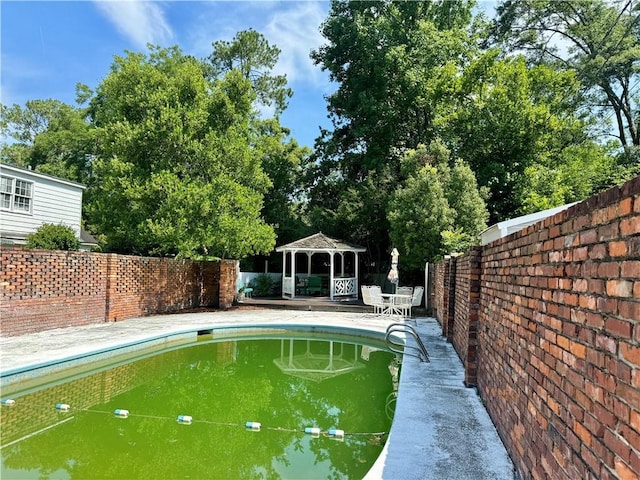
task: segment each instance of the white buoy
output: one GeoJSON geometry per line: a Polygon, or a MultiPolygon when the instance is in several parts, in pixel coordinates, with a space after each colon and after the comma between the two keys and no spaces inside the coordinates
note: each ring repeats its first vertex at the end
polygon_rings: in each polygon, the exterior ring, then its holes
{"type": "Polygon", "coordinates": [[[127,418],[129,415],[129,411],[124,409],[117,409],[114,411],[114,415],[120,418],[127,418]]]}
{"type": "Polygon", "coordinates": [[[331,428],[333,429],[329,429],[328,434],[335,437],[340,438],[344,437],[344,432],[343,430],[335,429],[331,428]]]}
{"type": "Polygon", "coordinates": [[[261,424],[260,422],[256,422],[248,421],[245,425],[247,429],[256,430],[260,430],[261,426],[261,424]]]}
{"type": "Polygon", "coordinates": [[[0,401],[2,405],[11,406],[15,405],[15,403],[16,403],[14,399],[4,399],[0,401]]]}
{"type": "Polygon", "coordinates": [[[179,423],[190,424],[192,423],[192,416],[184,415],[179,415],[177,419],[177,420],[179,423]]]}
{"type": "Polygon", "coordinates": [[[63,411],[67,411],[70,409],[70,405],[69,404],[59,403],[54,407],[58,410],[63,411]]]}
{"type": "Polygon", "coordinates": [[[316,427],[309,427],[305,428],[305,433],[313,435],[319,435],[320,433],[320,428],[316,427]]]}

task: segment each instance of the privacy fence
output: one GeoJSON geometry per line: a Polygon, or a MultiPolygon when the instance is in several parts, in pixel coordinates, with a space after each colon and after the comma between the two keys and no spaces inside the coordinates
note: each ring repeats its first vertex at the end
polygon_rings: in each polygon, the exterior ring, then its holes
{"type": "Polygon", "coordinates": [[[621,186],[604,192],[519,232],[485,246],[473,248],[468,254],[448,258],[436,265],[434,307],[444,335],[452,342],[465,367],[465,383],[476,386],[522,478],[527,479],[640,479],[640,181],[639,177],[621,186]]]}
{"type": "Polygon", "coordinates": [[[117,321],[140,316],[176,312],[200,307],[227,308],[232,305],[236,291],[236,261],[209,262],[81,252],[48,251],[3,246],[0,255],[0,333],[7,336],[38,332],[49,329],[117,321]]]}

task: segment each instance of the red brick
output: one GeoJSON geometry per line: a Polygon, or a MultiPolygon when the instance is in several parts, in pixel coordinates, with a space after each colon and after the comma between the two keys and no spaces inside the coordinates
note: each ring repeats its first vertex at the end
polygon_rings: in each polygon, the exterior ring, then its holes
{"type": "Polygon", "coordinates": [[[616,456],[615,461],[615,470],[617,477],[621,480],[638,480],[639,476],[639,472],[634,472],[623,460],[616,456]]]}
{"type": "Polygon", "coordinates": [[[609,243],[609,255],[612,257],[619,257],[627,255],[627,245],[625,241],[617,241],[609,243]]]}
{"type": "Polygon", "coordinates": [[[608,280],[606,283],[606,293],[611,296],[618,297],[631,297],[633,294],[633,282],[626,280],[608,280]]]}
{"type": "Polygon", "coordinates": [[[633,345],[631,345],[625,342],[620,342],[620,354],[622,358],[628,362],[632,363],[639,367],[640,367],[640,347],[633,345]]]}
{"type": "Polygon", "coordinates": [[[598,271],[597,275],[602,278],[619,278],[619,262],[610,262],[608,263],[601,263],[598,267],[598,271]]]}
{"type": "Polygon", "coordinates": [[[640,216],[630,218],[621,220],[620,225],[620,234],[623,236],[629,236],[634,235],[640,232],[640,216]]]}
{"type": "Polygon", "coordinates": [[[633,279],[640,277],[640,261],[636,260],[632,261],[630,260],[622,262],[621,267],[621,276],[633,279]]]}
{"type": "Polygon", "coordinates": [[[591,444],[592,435],[586,427],[577,421],[573,423],[573,430],[585,446],[590,446],[591,444]]]}
{"type": "Polygon", "coordinates": [[[609,336],[601,334],[596,334],[596,346],[609,352],[613,354],[617,354],[617,342],[609,336]]]}
{"type": "Polygon", "coordinates": [[[579,243],[582,245],[586,245],[595,243],[597,240],[597,231],[594,227],[593,229],[585,230],[580,232],[579,237],[579,243]]]}

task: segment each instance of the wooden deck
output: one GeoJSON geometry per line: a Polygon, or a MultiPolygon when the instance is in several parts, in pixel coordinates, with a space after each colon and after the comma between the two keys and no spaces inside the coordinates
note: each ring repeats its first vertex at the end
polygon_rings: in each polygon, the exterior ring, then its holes
{"type": "Polygon", "coordinates": [[[293,310],[318,311],[333,311],[359,313],[373,313],[372,307],[364,305],[361,300],[356,300],[352,299],[346,300],[335,300],[331,301],[329,297],[313,296],[298,296],[293,299],[273,298],[246,298],[242,301],[238,303],[238,307],[254,307],[293,310]]]}
{"type": "MultiPolygon", "coordinates": [[[[373,313],[373,307],[364,305],[361,299],[337,300],[331,301],[329,297],[311,297],[299,296],[294,299],[270,298],[246,298],[236,306],[240,308],[265,308],[289,310],[322,311],[362,313],[373,313]]],[[[431,312],[422,307],[414,307],[412,310],[412,317],[429,315],[431,312]]]]}

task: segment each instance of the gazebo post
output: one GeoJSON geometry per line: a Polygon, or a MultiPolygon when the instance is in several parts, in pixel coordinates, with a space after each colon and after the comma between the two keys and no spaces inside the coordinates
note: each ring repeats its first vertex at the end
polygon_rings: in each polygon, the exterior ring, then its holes
{"type": "Polygon", "coordinates": [[[334,296],[334,266],[335,268],[334,259],[335,252],[331,251],[330,254],[330,272],[329,284],[330,300],[333,300],[334,296]]]}
{"type": "Polygon", "coordinates": [[[359,286],[359,267],[358,269],[359,263],[358,256],[358,252],[354,252],[355,257],[354,261],[355,263],[354,268],[355,276],[355,280],[356,298],[358,298],[359,286]]]}
{"type": "Polygon", "coordinates": [[[284,298],[285,293],[286,275],[286,263],[287,251],[283,249],[283,256],[282,277],[282,297],[284,298]]]}
{"type": "Polygon", "coordinates": [[[292,260],[291,265],[292,271],[291,270],[292,285],[292,290],[291,299],[295,298],[296,290],[296,280],[295,271],[296,273],[295,263],[296,251],[292,249],[292,260]]]}

